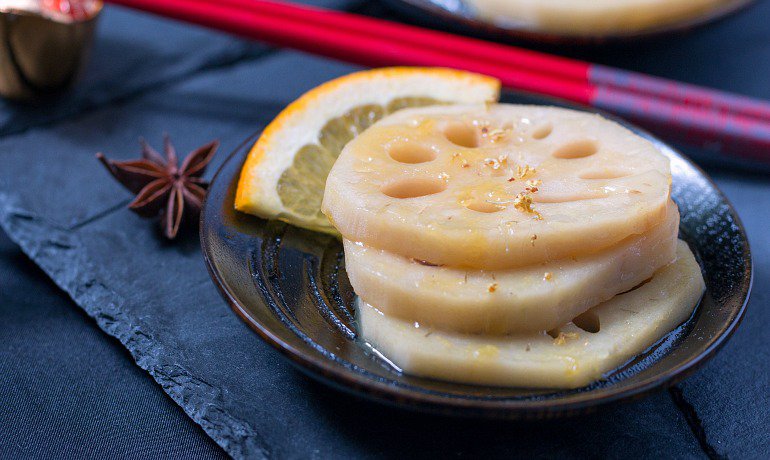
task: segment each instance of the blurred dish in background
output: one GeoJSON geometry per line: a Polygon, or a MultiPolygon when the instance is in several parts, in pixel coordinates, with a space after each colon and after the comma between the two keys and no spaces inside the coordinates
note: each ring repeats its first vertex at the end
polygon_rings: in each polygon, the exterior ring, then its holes
{"type": "Polygon", "coordinates": [[[430,13],[436,18],[488,33],[503,33],[509,37],[544,42],[595,43],[642,38],[684,30],[713,21],[750,4],[752,0],[525,0],[386,0],[395,7],[410,14],[430,13]]]}

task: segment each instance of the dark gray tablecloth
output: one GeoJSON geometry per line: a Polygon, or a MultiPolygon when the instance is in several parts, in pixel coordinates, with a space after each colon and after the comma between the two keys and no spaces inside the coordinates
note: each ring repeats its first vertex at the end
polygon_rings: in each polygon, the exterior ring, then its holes
{"type": "MultiPolygon", "coordinates": [[[[755,261],[755,290],[745,322],[726,348],[701,371],[669,391],[577,419],[537,423],[482,422],[417,415],[364,402],[332,390],[301,375],[253,334],[231,313],[208,278],[194,234],[173,245],[162,242],[155,226],[122,209],[129,197],[92,158],[97,150],[123,159],[137,155],[136,139],[143,135],[158,145],[163,131],[169,132],[182,152],[213,138],[222,139],[222,151],[211,170],[247,135],[264,125],[287,103],[311,87],[354,67],[293,52],[274,50],[196,28],[108,7],[100,26],[93,60],[84,82],[63,101],[45,108],[23,108],[0,103],[0,223],[12,240],[90,316],[86,316],[8,241],[0,235],[0,452],[0,457],[114,457],[216,456],[224,454],[179,408],[230,454],[239,457],[376,457],[433,455],[448,456],[686,457],[723,456],[758,458],[770,456],[770,349],[769,224],[770,179],[763,173],[714,167],[708,170],[731,199],[747,227],[755,261]]],[[[770,1],[765,1],[720,24],[681,37],[601,51],[572,51],[585,58],[770,99],[770,1]]],[[[362,2],[339,1],[331,5],[382,12],[362,2]]]]}

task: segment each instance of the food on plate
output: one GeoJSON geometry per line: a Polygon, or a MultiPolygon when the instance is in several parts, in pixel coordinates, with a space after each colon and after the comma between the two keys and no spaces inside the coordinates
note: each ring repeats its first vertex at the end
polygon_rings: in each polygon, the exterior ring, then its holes
{"type": "Polygon", "coordinates": [[[405,372],[425,377],[475,384],[551,388],[575,388],[595,381],[651,346],[689,317],[705,289],[699,266],[686,244],[678,239],[680,213],[671,198],[671,172],[668,159],[650,141],[599,115],[553,107],[498,104],[499,82],[488,77],[444,69],[395,68],[356,73],[317,87],[286,108],[266,129],[249,154],[240,176],[235,208],[264,218],[279,219],[306,228],[338,235],[342,239],[348,276],[357,297],[360,336],[405,372]]]}
{"type": "Polygon", "coordinates": [[[279,219],[304,228],[331,233],[336,231],[319,209],[327,175],[338,155],[346,143],[383,116],[405,107],[452,103],[480,103],[497,101],[501,85],[497,79],[468,72],[439,68],[394,67],[358,72],[335,79],[312,89],[284,109],[265,129],[251,150],[242,170],[235,198],[236,209],[268,219],[279,219]]]}
{"type": "Polygon", "coordinates": [[[488,21],[505,26],[529,29],[549,33],[571,35],[624,35],[638,33],[687,22],[720,9],[733,5],[737,1],[713,0],[592,0],[588,1],[574,0],[468,0],[468,4],[479,17],[488,21]]]}
{"type": "Polygon", "coordinates": [[[498,269],[524,266],[591,253],[609,248],[631,235],[644,233],[664,219],[670,196],[670,170],[668,161],[652,143],[625,128],[598,115],[552,107],[499,104],[438,106],[402,110],[369,128],[346,146],[329,173],[322,209],[344,238],[438,265],[484,269],[498,269]]]}
{"type": "Polygon", "coordinates": [[[631,236],[613,248],[597,253],[511,269],[495,271],[474,270],[434,265],[397,255],[359,243],[344,240],[347,273],[357,295],[387,315],[450,331],[500,334],[512,332],[542,331],[561,326],[597,304],[634,287],[652,276],[654,272],[674,259],[679,223],[679,214],[675,205],[670,204],[666,220],[645,234],[631,236]]]}
{"type": "Polygon", "coordinates": [[[490,336],[452,333],[389,317],[368,304],[360,304],[360,320],[363,336],[405,372],[426,377],[476,384],[525,387],[576,388],[586,385],[638,355],[688,318],[705,289],[700,269],[686,243],[679,241],[676,260],[658,271],[649,282],[599,305],[557,330],[516,335],[490,336]]]}
{"type": "Polygon", "coordinates": [[[422,376],[480,384],[569,388],[586,384],[646,349],[690,315],[702,290],[700,272],[684,242],[677,247],[679,212],[670,198],[671,176],[669,162],[651,142],[598,115],[558,108],[499,104],[463,105],[406,108],[377,122],[346,145],[328,175],[322,209],[343,237],[346,267],[351,284],[358,296],[362,337],[406,372],[422,376]],[[579,346],[565,343],[580,338],[579,346]]]}

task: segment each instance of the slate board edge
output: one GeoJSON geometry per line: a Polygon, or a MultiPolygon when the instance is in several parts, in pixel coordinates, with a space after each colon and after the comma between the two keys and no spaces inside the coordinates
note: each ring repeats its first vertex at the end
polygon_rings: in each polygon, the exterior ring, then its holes
{"type": "Polygon", "coordinates": [[[149,373],[171,399],[221,447],[234,458],[269,458],[269,449],[258,432],[253,429],[246,421],[235,418],[224,410],[226,396],[179,365],[165,360],[167,348],[152,339],[152,335],[143,330],[144,324],[125,311],[126,300],[109,290],[100,282],[83,253],[77,250],[82,247],[76,231],[69,231],[46,223],[45,219],[23,208],[6,193],[0,193],[0,225],[12,241],[18,245],[25,254],[45,272],[47,276],[96,322],[100,329],[118,340],[127,349],[138,366],[149,373]]]}

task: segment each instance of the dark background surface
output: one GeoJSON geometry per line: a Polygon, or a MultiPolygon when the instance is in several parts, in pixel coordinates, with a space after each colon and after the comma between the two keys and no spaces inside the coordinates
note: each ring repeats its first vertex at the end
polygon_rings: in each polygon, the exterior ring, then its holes
{"type": "MultiPolygon", "coordinates": [[[[136,138],[145,136],[158,145],[162,131],[169,131],[183,153],[215,137],[224,141],[217,163],[248,134],[266,124],[289,101],[316,84],[354,68],[293,52],[273,50],[185,25],[108,7],[101,23],[92,62],[84,82],[64,100],[46,108],[26,108],[0,103],[0,222],[45,272],[36,267],[3,232],[0,238],[0,457],[213,457],[226,455],[193,419],[233,455],[289,457],[444,455],[469,456],[642,456],[766,458],[770,453],[770,311],[770,235],[770,177],[760,170],[734,170],[712,165],[708,170],[735,205],[746,226],[755,259],[755,288],[745,322],[724,350],[700,371],[674,389],[578,419],[541,423],[478,422],[416,415],[359,401],[333,391],[297,373],[232,316],[207,277],[194,234],[173,246],[162,243],[152,225],[121,209],[129,197],[101,171],[92,156],[98,149],[121,159],[137,155],[136,138]],[[48,279],[46,273],[84,308],[88,316],[48,279]]],[[[770,99],[770,1],[765,1],[715,26],[663,40],[601,50],[570,50],[585,59],[770,99]]],[[[389,13],[365,2],[322,2],[380,15],[389,13]]]]}

